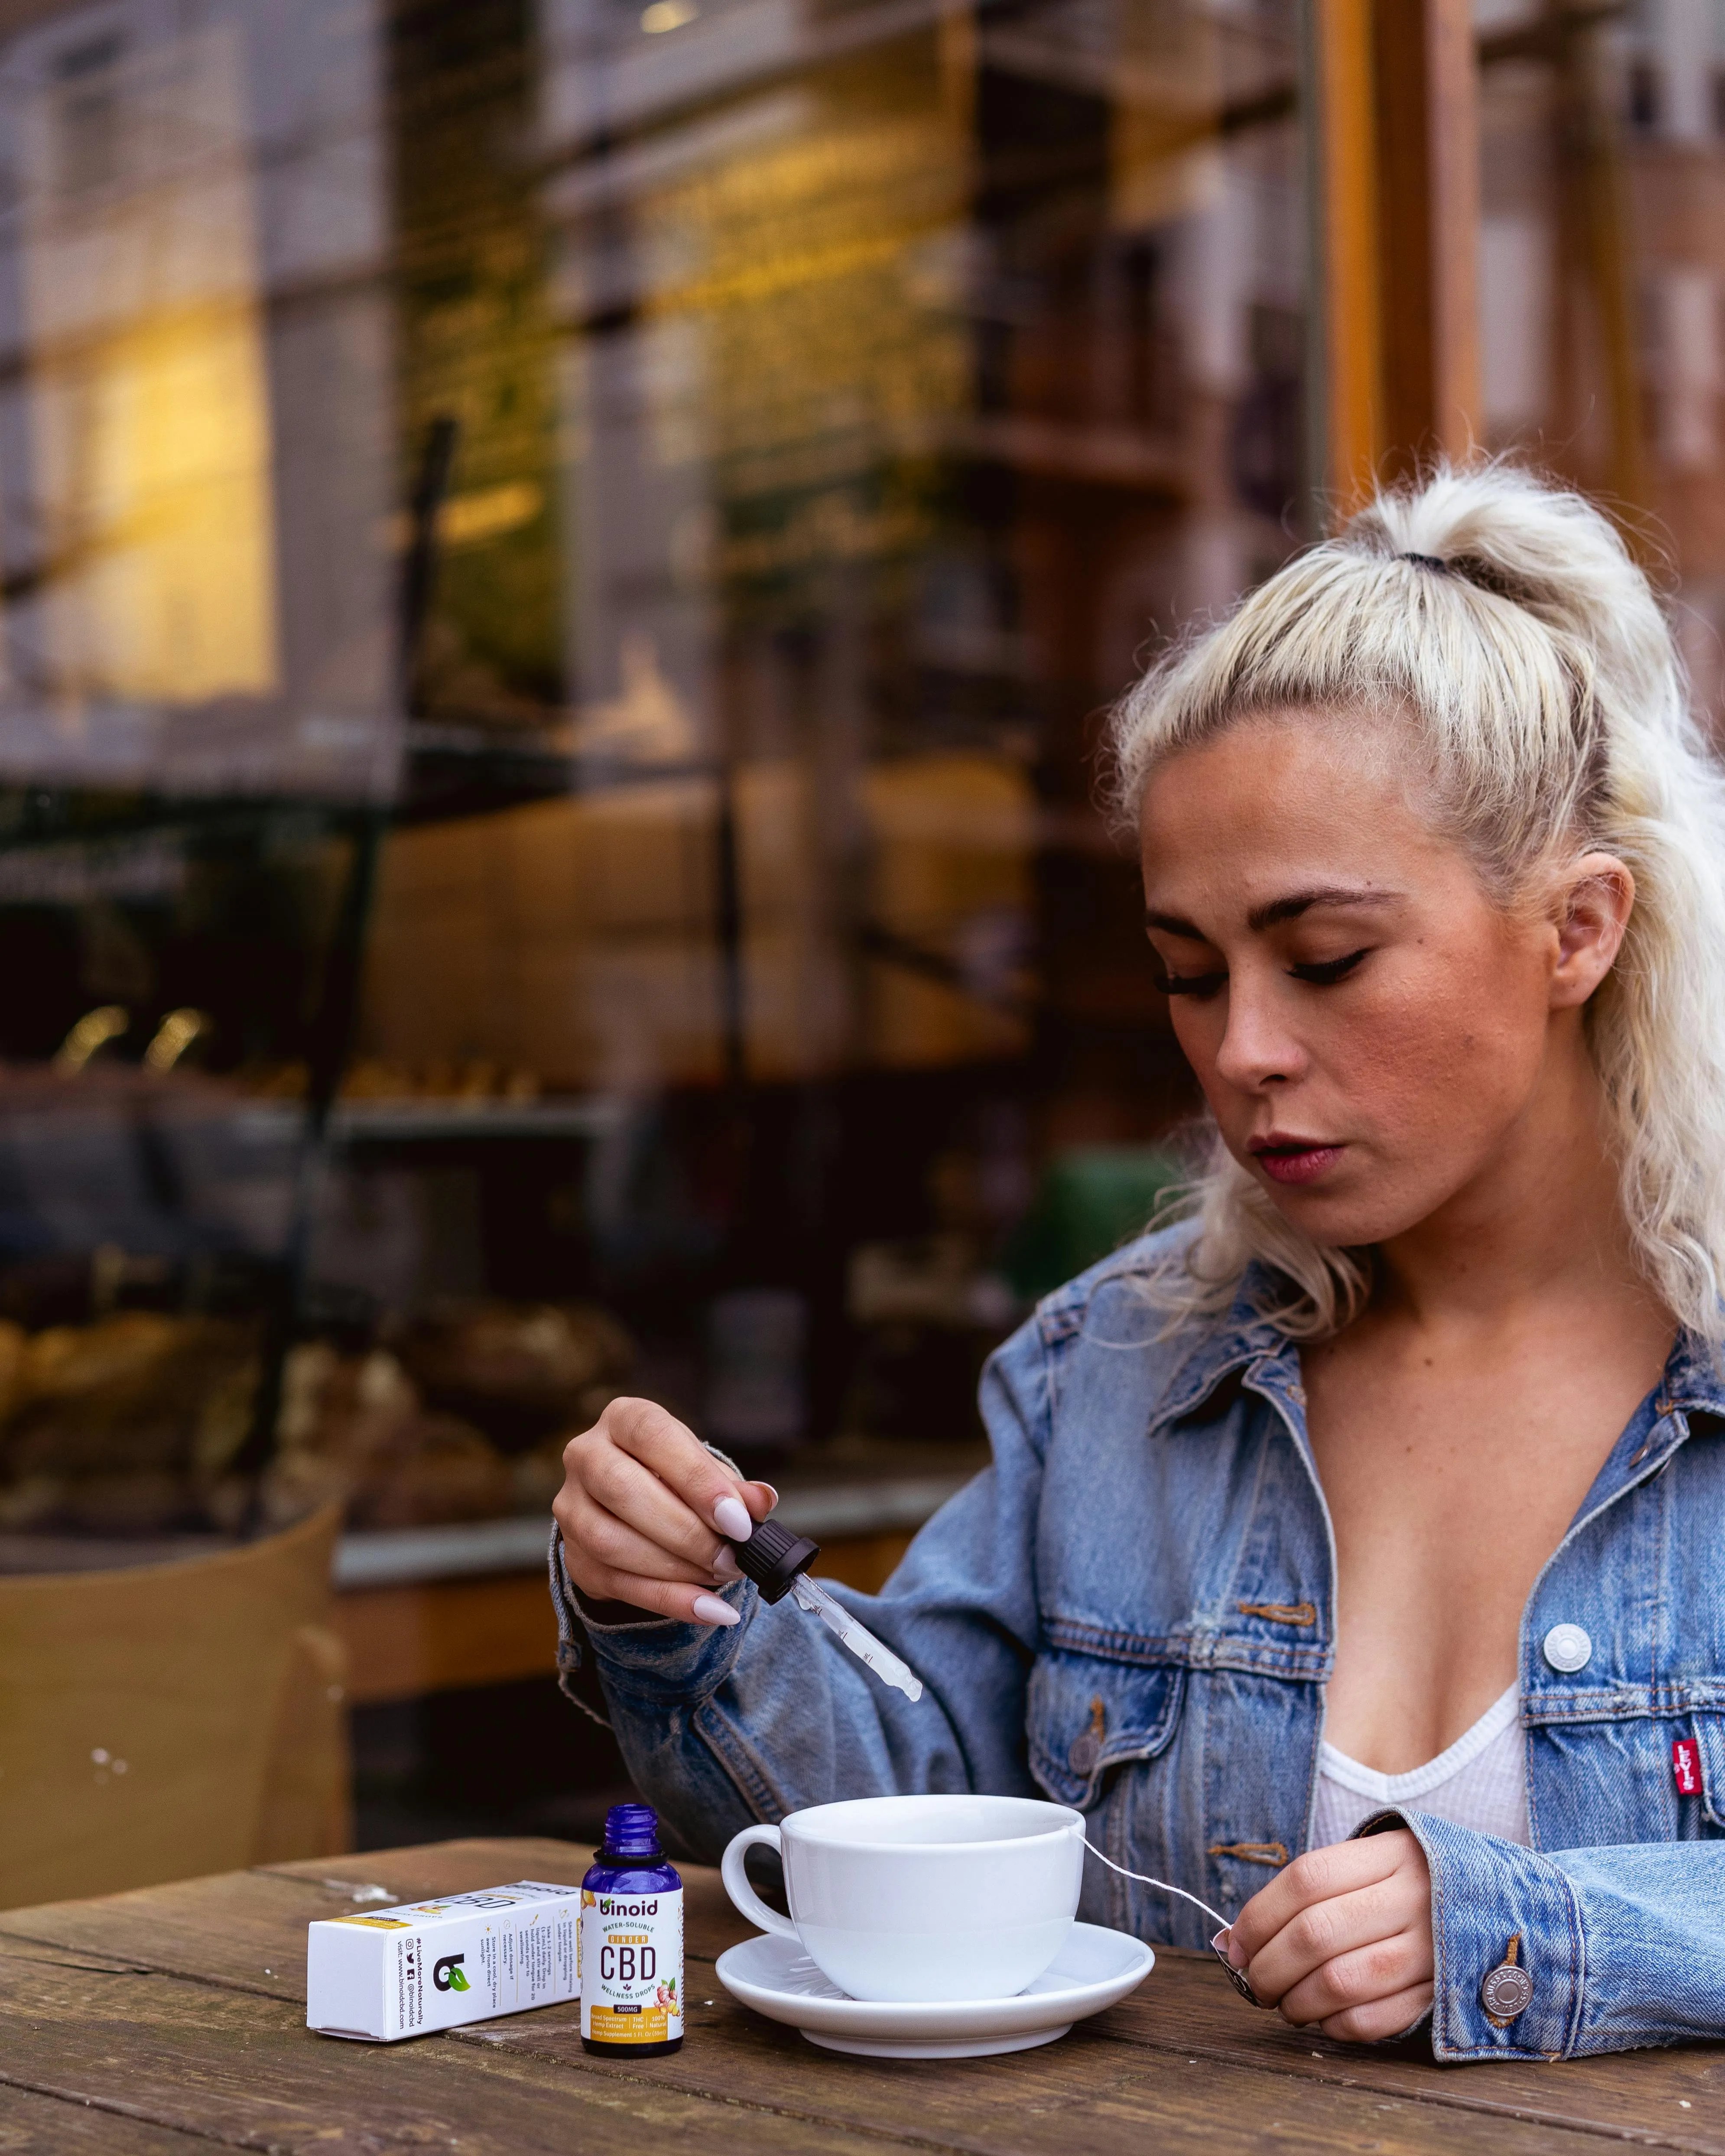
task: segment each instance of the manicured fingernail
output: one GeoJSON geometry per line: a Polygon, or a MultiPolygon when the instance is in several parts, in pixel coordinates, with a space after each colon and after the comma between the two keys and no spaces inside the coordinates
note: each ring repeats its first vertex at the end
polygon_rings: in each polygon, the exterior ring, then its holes
{"type": "Polygon", "coordinates": [[[1244,1950],[1234,1936],[1230,1929],[1227,1938],[1226,1951],[1230,1965],[1236,1969],[1244,1968],[1246,1958],[1244,1950]]]}
{"type": "Polygon", "coordinates": [[[779,1501],[779,1494],[776,1488],[769,1483],[761,1482],[757,1485],[767,1491],[770,1496],[772,1507],[775,1509],[779,1501]]]}
{"type": "Polygon", "coordinates": [[[755,1523],[744,1504],[735,1496],[726,1496],[718,1499],[712,1508],[715,1523],[720,1533],[734,1541],[747,1541],[753,1532],[755,1523]]]}
{"type": "Polygon", "coordinates": [[[722,1545],[710,1568],[716,1575],[728,1581],[738,1580],[744,1577],[742,1568],[730,1548],[722,1545]]]}
{"type": "Polygon", "coordinates": [[[692,1615],[699,1622],[726,1627],[735,1626],[740,1620],[739,1614],[718,1597],[705,1594],[696,1594],[692,1605],[692,1615]]]}

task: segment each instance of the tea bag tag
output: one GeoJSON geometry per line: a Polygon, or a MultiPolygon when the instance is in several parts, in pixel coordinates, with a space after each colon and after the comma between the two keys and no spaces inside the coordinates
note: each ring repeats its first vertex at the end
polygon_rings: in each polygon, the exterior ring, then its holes
{"type": "Polygon", "coordinates": [[[1191,1902],[1217,1922],[1220,1928],[1211,1938],[1209,1946],[1236,1992],[1252,2005],[1266,2009],[1266,2003],[1258,1999],[1244,1972],[1235,1969],[1230,1959],[1224,1943],[1231,1928],[1230,1922],[1199,1897],[1165,1881],[1127,1870],[1106,1856],[1086,1840],[1084,1845],[1090,1853],[1120,1876],[1191,1902]]]}

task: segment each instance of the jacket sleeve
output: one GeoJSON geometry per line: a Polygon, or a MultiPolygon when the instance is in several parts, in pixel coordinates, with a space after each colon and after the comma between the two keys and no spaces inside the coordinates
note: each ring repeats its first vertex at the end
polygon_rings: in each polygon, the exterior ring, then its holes
{"type": "Polygon", "coordinates": [[[576,1603],[553,1537],[551,1563],[563,1686],[582,1705],[586,1678],[595,1673],[629,1773],[692,1856],[714,1860],[743,1825],[822,1802],[880,1794],[968,1791],[1035,1794],[1026,1762],[1024,1695],[1039,1625],[1034,1564],[1036,1522],[1050,1418],[1050,1352],[1033,1318],[989,1360],[980,1396],[994,1460],[925,1526],[880,1596],[823,1584],[916,1671],[926,1689],[915,1704],[881,1682],[788,1598],[769,1607],[747,1581],[722,1590],[742,1620],[728,1630],[655,1620],[617,1625],[598,1622],[576,1603]]]}
{"type": "Polygon", "coordinates": [[[1437,2058],[1449,2063],[1492,2059],[1562,2058],[1725,2035],[1725,1841],[1671,1841],[1541,1853],[1425,1814],[1410,1813],[1370,1821],[1365,1829],[1404,1824],[1418,1838],[1430,1866],[1435,1972],[1431,2041],[1437,2058]],[[1520,2012],[1494,2016],[1481,1994],[1486,1975],[1508,1961],[1525,1970],[1532,1992],[1520,2012]]]}

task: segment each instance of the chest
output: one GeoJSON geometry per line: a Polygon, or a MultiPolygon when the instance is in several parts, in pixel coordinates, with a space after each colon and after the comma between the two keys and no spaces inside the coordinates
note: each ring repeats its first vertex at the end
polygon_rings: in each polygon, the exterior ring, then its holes
{"type": "MultiPolygon", "coordinates": [[[[1358,1349],[1339,1342],[1303,1357],[1304,1407],[1310,1451],[1334,1527],[1340,1599],[1349,1620],[1377,1630],[1419,1611],[1426,1634],[1509,1630],[1539,1571],[1559,1544],[1624,1431],[1640,1410],[1658,1374],[1640,1356],[1601,1354],[1578,1358],[1542,1353],[1444,1358],[1369,1342],[1358,1349]]],[[[1464,1645],[1458,1638],[1444,1645],[1446,1659],[1464,1645]]]]}
{"type": "MultiPolygon", "coordinates": [[[[1027,1733],[1029,1774],[1047,1793],[1091,1814],[1101,1846],[1160,1877],[1199,1882],[1216,1907],[1235,1908],[1303,1842],[1338,1650],[1337,1583],[1326,1497],[1306,1445],[1301,1383],[1291,1354],[1160,1425],[1124,1401],[1111,1373],[1062,1389],[1048,1458],[1036,1564],[1041,1635],[1030,1675],[1027,1733]]],[[[1630,1415],[1595,1486],[1556,1524],[1552,1547],[1510,1620],[1527,1747],[1531,1827],[1536,1847],[1565,1848],[1725,1832],[1725,1441],[1709,1421],[1685,1440],[1684,1420],[1650,1400],[1630,1415]],[[1685,1795],[1672,1783],[1671,1743],[1680,1738],[1699,1746],[1705,1794],[1685,1795]],[[1563,1625],[1585,1635],[1585,1658],[1554,1666],[1543,1644],[1563,1625]]],[[[1129,1912],[1110,1904],[1107,1921],[1154,1921],[1164,1935],[1196,1944],[1198,1921],[1161,1907],[1129,1912]]]]}
{"type": "MultiPolygon", "coordinates": [[[[1274,1721],[1273,1691],[1308,1689],[1314,1717],[1337,1668],[1339,1534],[1304,1430],[1302,1387],[1291,1354],[1147,1430],[1144,1410],[1113,1383],[1063,1388],[1046,1459],[1035,1561],[1044,1683],[1060,1696],[1062,1754],[1081,1737],[1128,1731],[1144,1742],[1187,1676],[1224,1672],[1274,1721]]],[[[1528,1720],[1602,1722],[1645,1714],[1670,1700],[1725,1707],[1725,1441],[1709,1419],[1686,1438],[1684,1417],[1658,1397],[1640,1403],[1616,1431],[1603,1471],[1543,1503],[1537,1558],[1509,1614],[1512,1640],[1528,1720]],[[1582,1627],[1591,1644],[1585,1665],[1563,1671],[1541,1659],[1541,1641],[1560,1624],[1582,1627]]]]}

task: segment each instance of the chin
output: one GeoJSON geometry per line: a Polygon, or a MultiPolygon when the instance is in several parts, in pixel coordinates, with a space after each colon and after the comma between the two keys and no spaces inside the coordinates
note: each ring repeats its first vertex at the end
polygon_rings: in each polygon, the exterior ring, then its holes
{"type": "Polygon", "coordinates": [[[1282,1219],[1314,1242],[1333,1247],[1359,1248],[1386,1242],[1414,1227],[1440,1205],[1447,1194],[1408,1195],[1399,1202],[1388,1194],[1282,1186],[1263,1178],[1260,1184],[1282,1219]]]}

